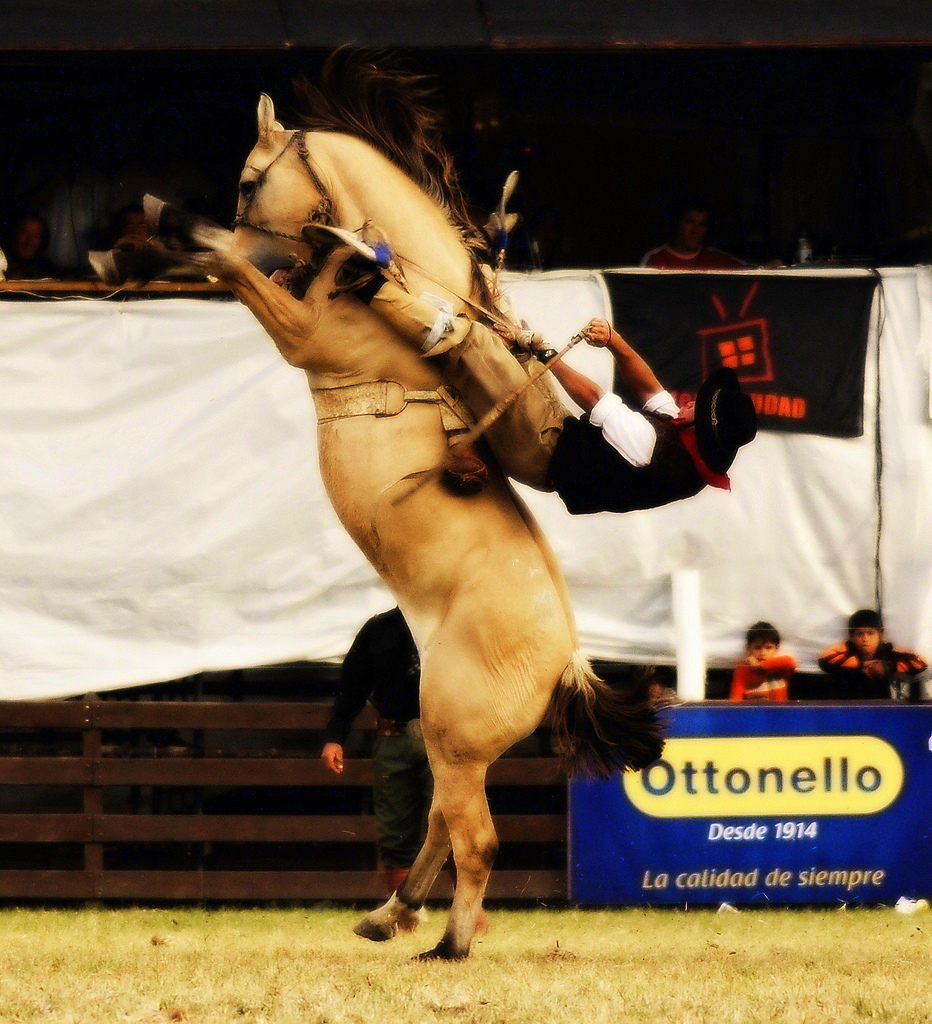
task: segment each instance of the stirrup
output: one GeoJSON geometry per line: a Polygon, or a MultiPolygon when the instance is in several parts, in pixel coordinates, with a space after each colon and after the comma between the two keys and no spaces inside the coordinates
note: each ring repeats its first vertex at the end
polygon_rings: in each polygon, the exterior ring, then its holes
{"type": "Polygon", "coordinates": [[[442,479],[447,489],[459,495],[468,496],[481,492],[487,484],[489,477],[488,468],[473,444],[456,443],[454,434],[450,439],[451,443],[446,456],[442,479]]]}

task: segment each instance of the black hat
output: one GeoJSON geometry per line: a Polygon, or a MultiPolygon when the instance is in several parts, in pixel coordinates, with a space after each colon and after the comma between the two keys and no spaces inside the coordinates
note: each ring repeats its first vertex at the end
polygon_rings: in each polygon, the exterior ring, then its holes
{"type": "Polygon", "coordinates": [[[742,391],[734,371],[723,366],[710,375],[700,387],[695,404],[695,430],[699,451],[705,463],[715,473],[725,473],[731,465],[739,448],[753,440],[756,434],[756,413],[751,399],[742,391]]]}

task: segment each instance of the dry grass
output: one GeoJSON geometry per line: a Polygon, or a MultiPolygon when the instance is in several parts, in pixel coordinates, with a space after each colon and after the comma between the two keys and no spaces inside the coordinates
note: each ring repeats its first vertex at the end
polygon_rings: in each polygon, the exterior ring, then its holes
{"type": "Polygon", "coordinates": [[[491,911],[491,932],[476,944],[473,958],[462,964],[414,963],[411,956],[436,942],[445,915],[434,910],[419,934],[376,946],[350,934],[358,914],[344,909],[109,910],[0,910],[0,1021],[157,1024],[173,1021],[213,1023],[232,1021],[315,1024],[431,1024],[435,1022],[542,1024],[654,1022],[699,1024],[885,1021],[913,1024],[932,1020],[928,988],[932,958],[932,915],[904,917],[888,909],[829,912],[757,910],[718,915],[710,911],[631,910],[609,911],[491,911]]]}

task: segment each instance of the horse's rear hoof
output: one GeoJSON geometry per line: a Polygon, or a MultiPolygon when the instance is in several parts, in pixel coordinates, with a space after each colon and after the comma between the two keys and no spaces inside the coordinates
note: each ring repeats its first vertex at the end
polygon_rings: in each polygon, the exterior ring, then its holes
{"type": "Polygon", "coordinates": [[[453,962],[467,959],[469,954],[468,948],[464,950],[458,950],[454,948],[452,943],[444,936],[435,948],[418,955],[415,960],[419,962],[426,962],[440,960],[453,962]]]}

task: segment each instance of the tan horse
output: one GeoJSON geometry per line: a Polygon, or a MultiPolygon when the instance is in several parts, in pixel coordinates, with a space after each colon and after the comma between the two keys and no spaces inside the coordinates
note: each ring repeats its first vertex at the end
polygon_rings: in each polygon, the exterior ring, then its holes
{"type": "MultiPolygon", "coordinates": [[[[307,224],[328,223],[354,229],[371,222],[379,226],[398,253],[411,293],[436,292],[464,311],[463,297],[490,297],[451,211],[370,142],[347,132],[286,130],[276,121],[272,101],[263,95],[258,111],[259,138],[242,174],[235,232],[196,227],[190,236],[206,250],[187,257],[191,263],[227,283],[258,319],[289,363],[306,371],[318,407],[320,468],[325,487],[342,523],[396,597],[422,653],[421,723],[436,784],[425,844],[401,889],[355,928],[363,936],[379,941],[417,925],[419,910],[451,848],[458,873],[454,899],[444,936],[425,957],[457,959],[467,956],[498,842],[485,795],[486,771],[496,758],[539,725],[549,709],[567,761],[607,774],[615,767],[641,767],[660,754],[659,732],[650,702],[622,697],[595,677],[580,653],[564,581],[549,547],[493,459],[491,481],[481,493],[463,497],[447,491],[435,475],[415,488],[423,473],[441,464],[448,444],[441,415],[442,378],[435,365],[350,293],[333,294],[337,259],[318,252],[307,224]],[[270,281],[265,274],[297,263],[311,268],[308,291],[300,297],[270,281]]],[[[167,213],[150,197],[149,215],[165,229],[167,213]]],[[[450,185],[434,181],[439,200],[450,185]]]]}

